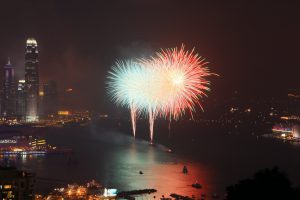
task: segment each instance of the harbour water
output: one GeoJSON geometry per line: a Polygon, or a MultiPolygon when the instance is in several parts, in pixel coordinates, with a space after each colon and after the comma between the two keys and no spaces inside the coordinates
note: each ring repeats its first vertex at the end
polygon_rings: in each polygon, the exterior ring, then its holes
{"type": "Polygon", "coordinates": [[[300,145],[286,144],[273,140],[240,135],[230,135],[223,133],[204,131],[191,138],[190,143],[180,144],[175,145],[173,154],[168,152],[168,147],[162,145],[150,146],[147,140],[135,139],[128,134],[119,131],[86,126],[88,127],[73,127],[57,129],[47,129],[42,131],[48,142],[56,146],[69,147],[73,149],[73,154],[57,155],[49,155],[37,157],[21,157],[15,158],[15,162],[18,167],[35,173],[37,177],[37,193],[46,193],[57,187],[64,186],[69,183],[82,183],[95,179],[106,187],[117,188],[119,191],[152,188],[159,190],[156,194],[151,194],[148,198],[167,196],[174,192],[181,195],[195,196],[198,200],[201,194],[206,194],[208,200],[213,193],[224,195],[226,186],[236,183],[240,179],[251,177],[257,170],[277,165],[281,169],[285,171],[290,178],[296,185],[300,185],[300,176],[298,172],[300,167],[300,145]],[[204,188],[196,189],[191,186],[197,180],[204,188]],[[182,168],[186,165],[188,169],[188,174],[182,174],[182,168]],[[190,145],[189,149],[186,145],[190,145]]]}

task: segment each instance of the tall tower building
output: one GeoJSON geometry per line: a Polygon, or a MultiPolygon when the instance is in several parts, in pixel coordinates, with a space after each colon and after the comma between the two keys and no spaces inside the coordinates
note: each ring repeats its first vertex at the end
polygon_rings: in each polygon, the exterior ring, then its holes
{"type": "Polygon", "coordinates": [[[26,42],[25,63],[25,80],[26,102],[26,121],[32,122],[33,121],[37,121],[38,119],[38,109],[39,77],[39,69],[38,52],[38,48],[37,41],[33,38],[28,38],[26,42]]]}
{"type": "Polygon", "coordinates": [[[19,119],[23,120],[25,119],[26,109],[26,101],[25,84],[25,80],[19,80],[18,83],[18,85],[16,93],[16,114],[18,118],[19,119]]]}
{"type": "Polygon", "coordinates": [[[7,117],[11,117],[15,116],[16,112],[16,102],[15,79],[15,69],[11,62],[9,58],[8,61],[6,65],[4,66],[3,71],[3,86],[2,105],[2,116],[7,117]]]}
{"type": "Polygon", "coordinates": [[[50,82],[46,84],[45,83],[43,88],[44,94],[44,113],[46,116],[51,115],[53,115],[57,113],[58,109],[58,96],[57,85],[55,81],[50,81],[50,82]]]}

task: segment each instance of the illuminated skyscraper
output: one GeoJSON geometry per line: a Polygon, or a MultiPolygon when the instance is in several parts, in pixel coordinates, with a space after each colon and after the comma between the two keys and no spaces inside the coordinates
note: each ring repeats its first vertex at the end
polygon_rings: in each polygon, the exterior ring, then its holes
{"type": "Polygon", "coordinates": [[[26,42],[25,63],[25,81],[26,103],[26,121],[37,121],[38,119],[38,109],[39,77],[39,69],[38,52],[38,48],[37,41],[33,38],[28,38],[26,42]]]}
{"type": "Polygon", "coordinates": [[[26,101],[25,84],[25,80],[19,80],[18,83],[18,85],[16,93],[16,114],[18,118],[23,120],[25,119],[26,109],[26,101]]]}
{"type": "Polygon", "coordinates": [[[16,112],[16,101],[15,81],[15,69],[11,63],[10,59],[8,59],[8,63],[4,66],[3,71],[3,87],[2,92],[3,90],[2,101],[2,116],[7,117],[11,117],[15,116],[16,112]]]}

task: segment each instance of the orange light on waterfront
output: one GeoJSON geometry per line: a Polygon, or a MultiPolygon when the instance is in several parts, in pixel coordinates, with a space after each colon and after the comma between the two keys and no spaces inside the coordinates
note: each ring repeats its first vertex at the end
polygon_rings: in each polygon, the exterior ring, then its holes
{"type": "Polygon", "coordinates": [[[70,115],[70,111],[58,111],[58,115],[65,116],[66,116],[70,115]]]}
{"type": "Polygon", "coordinates": [[[44,96],[44,92],[42,91],[40,91],[39,94],[39,96],[44,96]]]}
{"type": "Polygon", "coordinates": [[[292,130],[287,130],[283,129],[273,128],[272,131],[275,132],[288,133],[292,133],[292,130]]]}
{"type": "Polygon", "coordinates": [[[284,120],[288,120],[289,118],[290,117],[281,116],[283,117],[279,117],[284,120]]]}
{"type": "Polygon", "coordinates": [[[86,192],[86,188],[80,186],[79,188],[78,186],[77,192],[77,196],[79,196],[86,195],[87,191],[86,192]]]}
{"type": "Polygon", "coordinates": [[[13,151],[16,152],[24,151],[24,149],[18,148],[14,148],[13,151]]]}
{"type": "Polygon", "coordinates": [[[11,189],[13,187],[10,185],[4,185],[4,189],[11,189]]]}

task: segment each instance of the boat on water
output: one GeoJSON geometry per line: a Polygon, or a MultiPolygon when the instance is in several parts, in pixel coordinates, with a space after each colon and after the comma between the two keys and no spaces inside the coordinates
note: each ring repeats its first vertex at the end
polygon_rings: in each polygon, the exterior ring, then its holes
{"type": "Polygon", "coordinates": [[[203,188],[202,187],[202,186],[197,180],[196,182],[192,184],[192,188],[193,187],[197,189],[203,188]]]}
{"type": "Polygon", "coordinates": [[[196,188],[197,189],[203,188],[202,187],[202,185],[198,183],[194,183],[193,185],[192,183],[192,187],[196,188]]]}
{"type": "Polygon", "coordinates": [[[184,174],[188,174],[188,170],[186,166],[184,166],[182,171],[184,174]]]}

